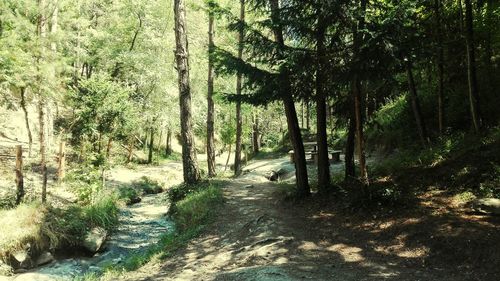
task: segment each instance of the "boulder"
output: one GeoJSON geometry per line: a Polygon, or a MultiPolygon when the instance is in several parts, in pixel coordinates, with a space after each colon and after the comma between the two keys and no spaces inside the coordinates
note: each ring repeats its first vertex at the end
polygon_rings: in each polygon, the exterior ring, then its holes
{"type": "Polygon", "coordinates": [[[249,189],[254,188],[254,185],[247,185],[243,187],[249,189]]]}
{"type": "Polygon", "coordinates": [[[107,236],[107,231],[104,229],[100,227],[95,227],[97,228],[94,228],[86,234],[82,246],[87,250],[92,253],[95,253],[99,251],[104,243],[105,240],[107,236]]]}
{"type": "Polygon", "coordinates": [[[500,199],[492,198],[485,198],[481,199],[477,199],[472,202],[472,207],[475,211],[488,214],[499,215],[500,217],[500,199]]]}
{"type": "Polygon", "coordinates": [[[142,198],[138,196],[133,196],[135,197],[130,198],[127,202],[126,204],[128,205],[132,205],[138,203],[140,203],[142,200],[142,198]]]}
{"type": "Polygon", "coordinates": [[[270,181],[277,181],[283,176],[286,174],[286,170],[285,170],[281,168],[279,170],[275,171],[274,170],[270,172],[266,175],[266,178],[270,181]]]}
{"type": "Polygon", "coordinates": [[[43,252],[36,260],[36,262],[35,262],[37,266],[41,266],[52,262],[54,259],[54,258],[50,252],[43,252]]]}
{"type": "Polygon", "coordinates": [[[19,250],[12,253],[10,259],[10,265],[15,269],[28,269],[33,267],[33,262],[28,250],[19,250]]]}

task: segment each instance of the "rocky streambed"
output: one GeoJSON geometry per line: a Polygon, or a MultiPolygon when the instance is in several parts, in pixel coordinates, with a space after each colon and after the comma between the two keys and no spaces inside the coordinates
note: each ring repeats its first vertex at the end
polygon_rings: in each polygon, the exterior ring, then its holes
{"type": "Polygon", "coordinates": [[[79,276],[92,272],[99,273],[106,267],[123,263],[130,256],[146,250],[151,246],[158,242],[162,235],[173,230],[173,224],[167,218],[166,214],[168,210],[168,203],[166,192],[154,195],[147,195],[143,197],[141,202],[121,210],[119,221],[119,227],[112,233],[107,238],[101,250],[97,253],[90,257],[82,255],[66,255],[66,257],[58,258],[45,265],[11,277],[0,277],[0,281],[8,280],[23,281],[33,280],[42,281],[48,281],[71,280],[79,276]]]}

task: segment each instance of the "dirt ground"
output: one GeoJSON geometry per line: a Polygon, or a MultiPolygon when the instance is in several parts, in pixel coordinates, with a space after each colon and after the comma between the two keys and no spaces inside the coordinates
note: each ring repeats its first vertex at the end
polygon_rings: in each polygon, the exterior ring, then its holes
{"type": "Polygon", "coordinates": [[[227,201],[216,222],[205,234],[194,240],[184,249],[178,251],[173,257],[161,262],[150,263],[137,271],[126,275],[125,280],[250,280],[255,281],[284,280],[497,280],[500,275],[500,219],[469,214],[464,209],[451,206],[448,198],[438,192],[428,193],[419,197],[417,204],[386,211],[354,214],[336,205],[334,198],[320,198],[314,197],[300,203],[283,201],[276,191],[279,185],[267,181],[262,175],[273,166],[279,166],[283,161],[253,161],[246,169],[251,172],[230,182],[224,192],[227,201]]]}

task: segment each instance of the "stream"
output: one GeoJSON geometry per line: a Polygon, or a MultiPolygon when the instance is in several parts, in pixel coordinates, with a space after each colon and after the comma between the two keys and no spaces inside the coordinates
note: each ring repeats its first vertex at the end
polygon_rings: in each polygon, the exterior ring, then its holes
{"type": "Polygon", "coordinates": [[[99,273],[105,268],[111,265],[117,265],[124,262],[130,255],[144,251],[149,247],[157,243],[162,235],[173,230],[173,223],[168,220],[166,216],[168,209],[167,193],[161,193],[154,195],[147,195],[143,197],[141,202],[133,205],[121,210],[119,220],[119,226],[107,239],[104,245],[104,249],[92,257],[75,256],[67,258],[59,259],[45,266],[39,267],[24,273],[15,276],[8,280],[21,281],[35,280],[40,281],[48,281],[71,280],[76,277],[91,273],[99,273]]]}

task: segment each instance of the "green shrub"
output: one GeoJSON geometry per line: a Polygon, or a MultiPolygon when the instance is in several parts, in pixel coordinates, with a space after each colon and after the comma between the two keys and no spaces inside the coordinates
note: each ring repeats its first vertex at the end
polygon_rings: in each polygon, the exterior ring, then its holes
{"type": "Polygon", "coordinates": [[[138,197],[139,199],[139,192],[134,188],[130,186],[120,186],[122,187],[118,188],[118,198],[125,201],[126,204],[128,205],[132,203],[137,200],[138,197]]]}
{"type": "Polygon", "coordinates": [[[190,185],[183,183],[182,183],[173,187],[168,190],[168,196],[169,200],[173,203],[177,202],[183,199],[189,194],[196,192],[209,186],[209,182],[202,182],[194,185],[190,185]]]}

